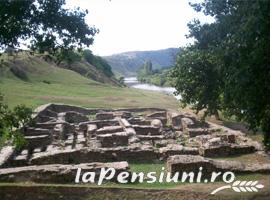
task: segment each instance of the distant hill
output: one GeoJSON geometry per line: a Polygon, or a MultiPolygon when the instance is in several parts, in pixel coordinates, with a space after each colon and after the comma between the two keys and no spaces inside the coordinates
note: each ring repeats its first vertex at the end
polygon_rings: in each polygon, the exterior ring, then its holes
{"type": "Polygon", "coordinates": [[[111,66],[113,71],[116,75],[131,76],[135,76],[139,68],[143,65],[145,61],[149,60],[151,61],[153,65],[153,69],[159,69],[172,66],[174,63],[175,57],[180,50],[181,49],[175,48],[168,48],[168,49],[149,51],[140,51],[126,52],[109,56],[105,56],[103,57],[111,66]]]}

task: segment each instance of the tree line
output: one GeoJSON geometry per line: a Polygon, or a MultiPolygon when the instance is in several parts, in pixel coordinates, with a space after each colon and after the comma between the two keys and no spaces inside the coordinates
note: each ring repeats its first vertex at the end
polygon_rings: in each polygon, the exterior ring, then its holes
{"type": "Polygon", "coordinates": [[[153,69],[153,66],[151,61],[149,60],[145,62],[143,66],[140,67],[137,73],[137,77],[138,81],[145,83],[153,84],[159,86],[170,86],[171,84],[171,80],[170,75],[171,67],[166,67],[159,69],[153,69]]]}
{"type": "Polygon", "coordinates": [[[194,39],[195,43],[185,48],[178,56],[172,75],[175,80],[175,86],[178,94],[181,94],[183,103],[190,104],[198,111],[205,110],[205,115],[218,115],[218,111],[222,111],[227,116],[232,116],[241,121],[248,123],[252,130],[262,129],[264,136],[264,143],[269,149],[270,145],[270,39],[270,1],[258,0],[245,1],[231,0],[205,0],[201,3],[189,4],[198,12],[202,12],[206,15],[214,17],[215,21],[209,24],[202,24],[198,19],[188,23],[189,33],[188,37],[194,39]]]}
{"type": "MultiPolygon", "coordinates": [[[[113,75],[110,67],[103,59],[94,56],[86,50],[82,52],[82,49],[88,47],[93,43],[94,37],[99,31],[97,28],[89,26],[85,20],[88,10],[82,10],[79,8],[69,9],[65,8],[66,0],[0,0],[0,51],[6,50],[9,53],[21,51],[21,47],[23,46],[31,50],[31,52],[46,53],[53,56],[58,64],[64,59],[68,63],[75,61],[81,56],[76,52],[81,52],[84,57],[90,64],[97,65],[97,68],[102,70],[109,76],[113,75]]],[[[0,147],[10,140],[16,147],[21,147],[25,142],[20,132],[21,128],[30,122],[32,110],[22,105],[17,106],[11,110],[3,101],[3,96],[0,95],[0,147]]]]}

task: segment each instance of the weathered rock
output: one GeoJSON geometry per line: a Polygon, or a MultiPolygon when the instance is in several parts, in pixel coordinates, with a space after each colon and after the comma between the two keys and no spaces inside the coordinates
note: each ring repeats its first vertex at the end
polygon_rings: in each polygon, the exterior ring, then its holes
{"type": "Polygon", "coordinates": [[[104,134],[112,133],[121,132],[123,131],[123,127],[119,126],[107,126],[102,128],[101,128],[96,131],[96,133],[97,135],[104,134]]]}
{"type": "Polygon", "coordinates": [[[29,161],[29,164],[35,165],[50,164],[59,163],[64,164],[79,163],[100,162],[123,161],[123,160],[128,161],[135,161],[139,162],[140,161],[144,162],[149,161],[154,161],[158,159],[158,154],[153,149],[120,147],[116,148],[112,148],[90,149],[86,148],[66,150],[55,150],[48,152],[37,153],[32,156],[29,161]]]}
{"type": "Polygon", "coordinates": [[[101,135],[97,135],[97,140],[99,140],[101,144],[102,147],[113,147],[114,145],[113,141],[113,137],[112,134],[103,134],[101,135]]]}
{"type": "Polygon", "coordinates": [[[152,141],[157,140],[161,140],[165,138],[163,135],[152,135],[154,136],[150,135],[137,135],[138,138],[143,141],[147,141],[151,140],[152,141]]]}
{"type": "Polygon", "coordinates": [[[28,153],[21,152],[17,152],[8,159],[4,161],[4,166],[9,166],[36,164],[53,164],[57,163],[61,164],[114,161],[119,161],[124,160],[141,162],[159,160],[175,154],[198,154],[198,146],[202,155],[215,156],[220,156],[245,153],[254,151],[253,149],[256,145],[256,150],[263,149],[253,141],[244,135],[229,129],[217,130],[217,126],[209,123],[209,126],[205,126],[197,120],[196,116],[186,113],[168,112],[163,109],[146,108],[124,109],[88,109],[77,107],[51,104],[44,107],[36,116],[37,122],[32,127],[22,128],[22,130],[28,131],[25,135],[29,141],[30,147],[28,153]],[[97,115],[98,120],[88,119],[87,115],[97,115]],[[186,126],[185,130],[181,131],[185,118],[187,118],[186,126]],[[172,126],[167,126],[167,120],[166,113],[168,114],[168,118],[171,122],[172,126]],[[142,117],[132,117],[131,112],[139,112],[133,115],[142,117]],[[209,135],[199,135],[205,134],[203,130],[209,131],[209,135]],[[51,141],[47,140],[49,135],[52,135],[51,141]],[[145,113],[153,112],[146,117],[145,113]],[[44,123],[39,123],[42,121],[47,121],[44,123]]]}
{"type": "Polygon", "coordinates": [[[128,136],[132,136],[136,135],[136,130],[135,132],[134,128],[125,128],[125,132],[126,132],[128,136]]]}
{"type": "Polygon", "coordinates": [[[69,111],[71,112],[66,112],[65,115],[65,121],[69,123],[77,123],[89,121],[89,118],[86,116],[80,113],[73,111],[69,111]]]}
{"type": "Polygon", "coordinates": [[[129,137],[129,144],[138,143],[141,141],[137,136],[133,136],[129,137]]]}
{"type": "Polygon", "coordinates": [[[165,147],[169,144],[168,140],[156,140],[158,141],[154,141],[155,148],[156,147],[158,148],[165,147]]]}
{"type": "Polygon", "coordinates": [[[116,178],[119,173],[124,171],[128,171],[129,167],[127,162],[114,162],[110,163],[87,163],[75,165],[63,165],[59,164],[45,165],[36,166],[18,167],[14,168],[0,169],[0,182],[28,182],[30,181],[38,183],[74,183],[76,175],[77,169],[81,168],[82,172],[80,173],[89,172],[95,172],[96,177],[95,181],[97,181],[100,174],[101,168],[114,168],[116,171],[115,175],[112,179],[112,181],[116,181],[116,178]]]}
{"type": "Polygon", "coordinates": [[[126,119],[122,118],[119,119],[119,124],[124,127],[126,128],[130,128],[131,126],[131,125],[126,119]]]}
{"type": "Polygon", "coordinates": [[[126,132],[120,132],[118,133],[114,133],[113,136],[113,142],[114,146],[127,146],[129,141],[129,137],[126,132]]]}
{"type": "Polygon", "coordinates": [[[200,153],[200,155],[207,157],[223,157],[233,155],[246,154],[253,153],[255,150],[254,146],[244,145],[239,145],[221,144],[223,145],[215,146],[204,146],[199,149],[200,153]]]}
{"type": "Polygon", "coordinates": [[[68,136],[69,135],[74,134],[75,130],[75,127],[72,125],[68,123],[64,122],[65,123],[61,123],[56,125],[55,126],[53,130],[53,138],[63,140],[67,138],[68,136]]]}
{"type": "Polygon", "coordinates": [[[201,135],[206,135],[211,133],[206,129],[200,128],[198,128],[194,129],[196,128],[191,129],[189,128],[187,129],[188,131],[189,137],[195,137],[201,135]]]}
{"type": "Polygon", "coordinates": [[[114,118],[114,114],[111,112],[103,112],[101,113],[97,113],[96,115],[96,119],[99,120],[109,120],[114,118]]]}
{"type": "Polygon", "coordinates": [[[184,147],[182,145],[176,144],[170,144],[165,147],[163,147],[159,149],[159,153],[162,154],[162,157],[166,158],[172,155],[181,155],[185,154],[194,155],[198,155],[199,153],[198,148],[184,147]]]}
{"type": "Polygon", "coordinates": [[[183,150],[183,146],[178,144],[170,144],[167,146],[159,149],[159,152],[163,154],[164,153],[168,155],[170,154],[172,155],[181,154],[182,150],[183,150]]]}
{"type": "Polygon", "coordinates": [[[52,134],[50,130],[48,129],[37,128],[31,127],[27,127],[24,132],[24,135],[27,136],[35,136],[44,135],[48,135],[48,136],[52,134]]]}
{"type": "Polygon", "coordinates": [[[23,166],[27,165],[28,159],[28,155],[24,154],[22,154],[17,156],[10,162],[10,166],[14,166],[16,167],[23,166]]]}
{"type": "Polygon", "coordinates": [[[128,141],[129,137],[128,137],[127,133],[123,132],[117,132],[119,133],[108,134],[98,135],[97,138],[100,142],[102,147],[113,147],[122,146],[126,146],[128,145],[128,141]]]}
{"type": "Polygon", "coordinates": [[[88,124],[87,127],[87,134],[90,138],[91,137],[95,134],[97,129],[97,125],[93,124],[88,124]]]}
{"type": "Polygon", "coordinates": [[[134,125],[133,127],[135,130],[137,135],[159,135],[161,134],[159,128],[158,128],[151,126],[144,126],[134,125]]]}
{"type": "Polygon", "coordinates": [[[41,135],[37,136],[26,136],[24,137],[27,143],[27,148],[34,150],[35,148],[47,146],[47,145],[51,144],[52,140],[52,138],[50,136],[46,135],[41,135]]]}
{"type": "Polygon", "coordinates": [[[236,143],[236,136],[233,134],[228,134],[227,137],[228,142],[231,143],[236,143]]]}
{"type": "Polygon", "coordinates": [[[98,120],[92,121],[82,122],[78,124],[79,129],[82,131],[87,131],[87,125],[92,124],[96,125],[99,128],[101,128],[105,126],[119,126],[119,124],[118,120],[113,119],[111,120],[98,120]]]}
{"type": "Polygon", "coordinates": [[[208,142],[209,146],[218,146],[223,143],[224,142],[222,142],[220,137],[214,137],[216,138],[212,138],[208,140],[208,142]]]}
{"type": "Polygon", "coordinates": [[[151,126],[152,126],[156,128],[159,128],[161,130],[163,126],[162,122],[160,122],[162,121],[158,119],[154,119],[153,121],[152,119],[151,126]]]}
{"type": "Polygon", "coordinates": [[[183,149],[183,153],[181,154],[192,155],[199,155],[199,149],[196,147],[184,147],[183,149]]]}
{"type": "Polygon", "coordinates": [[[118,111],[113,113],[114,117],[119,117],[127,119],[128,118],[132,117],[132,116],[131,112],[125,111],[118,111]]]}
{"type": "Polygon", "coordinates": [[[0,169],[2,166],[3,168],[6,163],[7,165],[7,163],[11,158],[12,156],[15,152],[15,148],[12,146],[4,146],[0,151],[0,169]]]}
{"type": "Polygon", "coordinates": [[[181,118],[182,120],[182,115],[178,113],[172,113],[169,115],[171,123],[174,129],[178,130],[182,129],[182,125],[181,118]]]}
{"type": "Polygon", "coordinates": [[[151,121],[153,120],[145,120],[144,118],[140,118],[136,117],[137,118],[133,117],[135,118],[130,118],[129,121],[130,124],[135,125],[142,125],[146,126],[147,125],[151,125],[151,121]]]}
{"type": "Polygon", "coordinates": [[[203,177],[211,177],[212,172],[222,172],[231,171],[237,173],[252,173],[256,172],[261,173],[265,173],[269,174],[270,172],[270,164],[260,165],[256,164],[252,165],[247,165],[243,163],[235,161],[228,161],[222,160],[224,161],[208,159],[200,156],[184,155],[176,155],[174,156],[170,156],[167,161],[167,167],[168,171],[174,174],[178,171],[181,176],[185,171],[187,173],[192,172],[196,174],[199,172],[199,168],[202,167],[202,171],[203,177]]]}
{"type": "Polygon", "coordinates": [[[35,123],[35,127],[37,128],[46,129],[52,130],[55,126],[56,125],[60,123],[61,123],[63,122],[55,121],[54,122],[50,122],[40,123],[35,123]]]}
{"type": "Polygon", "coordinates": [[[162,117],[166,118],[167,117],[167,113],[162,111],[160,112],[155,112],[147,115],[148,118],[153,118],[162,117]]]}
{"type": "Polygon", "coordinates": [[[199,172],[199,168],[202,167],[203,167],[203,174],[207,176],[209,176],[212,172],[216,170],[215,166],[212,165],[209,161],[204,158],[200,156],[182,155],[173,155],[175,156],[170,156],[167,160],[167,170],[173,174],[173,175],[177,172],[181,175],[185,172],[187,173],[192,172],[196,174],[199,172]]]}
{"type": "Polygon", "coordinates": [[[183,129],[190,128],[194,125],[194,121],[191,119],[186,117],[182,117],[184,118],[181,118],[181,124],[183,128],[183,129]]]}

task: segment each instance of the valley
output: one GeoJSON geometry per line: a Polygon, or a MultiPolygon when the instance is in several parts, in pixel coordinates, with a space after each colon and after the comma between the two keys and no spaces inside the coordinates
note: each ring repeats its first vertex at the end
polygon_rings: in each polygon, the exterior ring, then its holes
{"type": "Polygon", "coordinates": [[[35,56],[30,57],[19,57],[16,61],[9,60],[5,61],[0,70],[0,90],[4,96],[4,100],[9,106],[14,107],[15,105],[22,104],[35,108],[40,105],[52,102],[53,103],[63,103],[91,107],[117,108],[126,107],[151,107],[156,106],[164,108],[178,108],[178,102],[173,97],[152,91],[146,91],[137,89],[118,86],[113,84],[106,76],[102,76],[106,80],[105,84],[83,76],[73,70],[62,68],[35,56]],[[29,80],[24,80],[15,76],[10,70],[15,65],[19,67],[27,76],[29,80]]]}

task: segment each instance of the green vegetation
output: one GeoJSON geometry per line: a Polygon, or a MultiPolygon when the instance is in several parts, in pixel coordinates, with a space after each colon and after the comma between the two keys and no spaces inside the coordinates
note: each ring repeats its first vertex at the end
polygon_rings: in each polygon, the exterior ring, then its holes
{"type": "Polygon", "coordinates": [[[219,73],[217,68],[214,66],[218,66],[214,57],[211,53],[193,48],[184,49],[178,57],[176,65],[172,73],[172,77],[175,77],[175,87],[182,98],[182,105],[187,107],[187,104],[192,105],[194,109],[198,112],[206,108],[203,118],[209,115],[214,115],[219,118],[218,112],[221,108],[221,86],[222,80],[219,73]]]}
{"type": "MultiPolygon", "coordinates": [[[[0,68],[0,89],[5,97],[3,101],[11,107],[14,107],[19,104],[24,104],[33,108],[35,108],[40,105],[51,102],[54,103],[62,103],[71,104],[93,108],[100,107],[108,108],[131,107],[151,107],[172,108],[177,109],[178,103],[173,97],[158,93],[129,88],[124,88],[112,86],[110,82],[104,84],[85,77],[71,70],[58,67],[53,63],[47,62],[43,59],[36,56],[26,57],[21,56],[14,61],[5,61],[3,65],[0,68]],[[15,65],[18,66],[27,76],[29,80],[26,81],[17,77],[10,71],[10,67],[15,65]]],[[[80,66],[84,67],[85,63],[76,63],[71,66],[80,66]]]]}
{"type": "Polygon", "coordinates": [[[141,66],[143,66],[146,61],[151,60],[153,67],[154,70],[159,69],[165,68],[173,65],[175,61],[175,58],[177,54],[180,50],[176,48],[170,48],[166,49],[153,51],[140,51],[128,52],[106,56],[103,57],[108,63],[112,68],[112,69],[116,76],[120,77],[121,76],[136,76],[137,73],[141,66]]]}
{"type": "Polygon", "coordinates": [[[206,110],[207,115],[217,114],[217,110],[221,110],[228,117],[232,116],[237,118],[237,120],[248,123],[251,129],[256,130],[260,127],[264,134],[264,144],[270,148],[270,59],[270,36],[269,31],[270,13],[270,1],[241,1],[229,0],[225,1],[211,0],[204,0],[204,2],[197,4],[191,4],[195,10],[214,17],[216,22],[209,24],[201,24],[197,19],[189,24],[190,33],[189,37],[195,39],[195,44],[187,48],[178,56],[176,66],[174,70],[175,86],[184,103],[193,105],[196,110],[206,110]]]}
{"type": "Polygon", "coordinates": [[[158,70],[153,70],[152,63],[151,61],[146,61],[144,65],[140,68],[137,74],[137,78],[140,82],[152,84],[160,86],[170,86],[171,84],[170,73],[170,69],[166,68],[165,68],[158,70]]]}
{"type": "MultiPolygon", "coordinates": [[[[130,167],[130,171],[138,173],[142,172],[145,174],[149,173],[150,172],[156,172],[156,177],[159,177],[162,172],[166,172],[166,167],[164,162],[161,162],[157,163],[129,163],[130,167]]],[[[168,183],[165,181],[161,183],[158,181],[155,182],[150,184],[144,181],[143,183],[133,183],[125,184],[128,188],[130,186],[134,188],[171,188],[184,183],[177,183],[171,182],[173,183],[168,183]]],[[[123,185],[125,185],[124,184],[120,184],[123,185]]]]}
{"type": "Polygon", "coordinates": [[[85,50],[78,51],[70,50],[63,50],[58,52],[53,55],[43,54],[39,55],[43,56],[46,61],[51,61],[55,62],[57,66],[64,67],[64,68],[72,70],[90,79],[103,83],[109,83],[113,85],[123,86],[123,84],[122,84],[117,80],[112,72],[111,67],[104,59],[99,56],[93,55],[91,51],[87,49],[85,50]]]}
{"type": "Polygon", "coordinates": [[[20,128],[25,125],[31,122],[32,118],[31,119],[32,111],[32,110],[22,105],[17,106],[12,109],[9,109],[7,105],[3,103],[3,97],[0,93],[0,149],[7,141],[11,141],[15,146],[19,148],[23,146],[25,144],[25,140],[20,132],[20,128]]]}
{"type": "Polygon", "coordinates": [[[94,56],[90,50],[84,50],[83,52],[83,56],[88,63],[94,66],[98,69],[102,71],[105,74],[110,77],[114,75],[113,74],[111,67],[107,62],[106,60],[99,56],[94,56]]]}
{"type": "Polygon", "coordinates": [[[93,37],[98,31],[97,29],[88,26],[85,21],[85,17],[88,13],[88,11],[82,11],[79,7],[74,10],[65,9],[64,7],[66,3],[65,0],[56,0],[52,1],[46,0],[28,0],[26,1],[0,1],[0,43],[2,50],[7,47],[11,48],[20,47],[20,44],[26,40],[30,40],[31,44],[30,46],[32,50],[37,50],[41,53],[46,51],[52,53],[58,51],[76,48],[91,45],[93,42],[93,37]]]}

